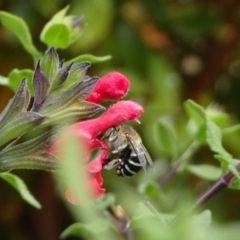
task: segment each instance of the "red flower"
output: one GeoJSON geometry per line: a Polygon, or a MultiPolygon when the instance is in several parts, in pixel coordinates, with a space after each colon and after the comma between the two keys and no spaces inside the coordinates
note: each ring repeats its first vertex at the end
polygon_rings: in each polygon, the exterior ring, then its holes
{"type": "MultiPolygon", "coordinates": [[[[103,142],[99,141],[97,137],[103,132],[112,127],[120,124],[126,121],[137,120],[143,112],[143,108],[137,103],[132,101],[119,101],[113,105],[101,116],[97,118],[80,122],[72,125],[65,130],[66,132],[62,134],[62,135],[50,150],[53,154],[58,155],[57,153],[58,151],[64,143],[64,135],[69,131],[74,134],[77,139],[85,145],[84,163],[86,163],[84,170],[87,170],[90,174],[89,188],[93,194],[94,198],[100,197],[105,191],[102,187],[103,180],[101,176],[102,163],[104,159],[108,157],[108,146],[103,142]],[[102,149],[100,154],[93,160],[88,164],[89,159],[91,151],[98,148],[102,149]]],[[[66,192],[66,197],[68,201],[74,204],[77,203],[74,197],[74,192],[73,194],[71,190],[66,192]]]]}
{"type": "MultiPolygon", "coordinates": [[[[101,116],[97,118],[80,122],[72,125],[66,129],[50,150],[51,153],[58,155],[58,150],[64,142],[64,137],[65,133],[70,131],[82,143],[84,143],[85,151],[83,160],[85,165],[81,171],[87,171],[89,174],[88,186],[94,198],[100,197],[106,190],[102,188],[103,180],[101,174],[102,164],[103,160],[108,157],[108,147],[106,143],[99,141],[97,137],[108,129],[116,125],[118,125],[126,121],[137,120],[143,112],[143,108],[139,104],[132,101],[119,101],[113,105],[101,116]],[[88,163],[91,151],[98,148],[101,149],[100,153],[95,159],[88,163]]],[[[123,97],[127,93],[130,84],[127,78],[121,74],[116,72],[113,72],[106,75],[100,79],[92,92],[86,100],[96,103],[99,103],[106,100],[115,100],[123,97]]],[[[74,204],[78,204],[70,188],[67,191],[65,196],[68,201],[74,204]]]]}

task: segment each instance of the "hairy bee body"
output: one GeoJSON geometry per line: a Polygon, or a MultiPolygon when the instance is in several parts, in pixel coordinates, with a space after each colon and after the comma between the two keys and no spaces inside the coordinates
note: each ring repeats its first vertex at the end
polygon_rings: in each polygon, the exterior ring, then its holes
{"type": "Polygon", "coordinates": [[[105,159],[103,163],[103,168],[110,170],[116,166],[116,174],[119,176],[132,176],[138,172],[143,168],[146,173],[146,166],[148,162],[152,166],[152,160],[144,146],[140,137],[136,131],[132,127],[128,125],[119,125],[108,130],[102,138],[102,140],[105,140],[108,144],[110,148],[112,156],[116,155],[117,156],[105,159]]]}

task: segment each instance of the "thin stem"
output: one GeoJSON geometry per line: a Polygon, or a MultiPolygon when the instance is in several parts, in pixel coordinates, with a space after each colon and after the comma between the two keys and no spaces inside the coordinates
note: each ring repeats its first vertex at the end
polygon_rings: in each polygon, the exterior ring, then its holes
{"type": "MultiPolygon", "coordinates": [[[[172,226],[177,222],[182,219],[182,217],[186,216],[186,215],[194,210],[201,205],[208,202],[211,199],[224,189],[227,188],[230,183],[234,178],[235,176],[232,172],[228,172],[221,177],[212,185],[205,191],[203,192],[195,202],[189,209],[178,216],[168,225],[172,226]]],[[[237,170],[240,171],[240,165],[239,163],[236,167],[237,170]]]]}
{"type": "MultiPolygon", "coordinates": [[[[192,205],[190,209],[192,210],[199,206],[200,205],[207,202],[221,191],[226,188],[227,188],[229,184],[233,179],[236,176],[231,172],[229,172],[225,174],[211,186],[204,192],[203,192],[193,205],[192,205]]],[[[237,170],[240,171],[240,165],[239,163],[236,167],[237,170]]]]}
{"type": "Polygon", "coordinates": [[[187,149],[174,164],[170,170],[160,179],[159,184],[161,186],[162,186],[176,173],[180,166],[190,158],[194,153],[198,147],[199,146],[197,142],[195,140],[194,142],[190,144],[190,145],[187,149]]]}

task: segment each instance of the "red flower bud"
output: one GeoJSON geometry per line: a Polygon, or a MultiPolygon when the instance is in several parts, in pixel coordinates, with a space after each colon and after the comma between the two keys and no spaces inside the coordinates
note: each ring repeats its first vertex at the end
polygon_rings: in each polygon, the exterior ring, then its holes
{"type": "Polygon", "coordinates": [[[111,72],[99,79],[94,89],[91,93],[86,100],[95,103],[99,103],[108,100],[117,100],[122,98],[127,94],[130,84],[129,80],[123,75],[121,73],[115,72],[111,72]]]}

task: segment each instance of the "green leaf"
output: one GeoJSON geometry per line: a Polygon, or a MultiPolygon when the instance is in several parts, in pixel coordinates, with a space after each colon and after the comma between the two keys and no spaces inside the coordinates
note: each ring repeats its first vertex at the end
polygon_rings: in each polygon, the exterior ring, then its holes
{"type": "Polygon", "coordinates": [[[103,196],[95,200],[95,202],[97,206],[98,209],[105,210],[109,207],[114,205],[116,201],[116,197],[113,194],[109,193],[105,193],[103,196]]]}
{"type": "Polygon", "coordinates": [[[74,236],[81,237],[79,236],[85,237],[87,236],[89,232],[88,233],[88,229],[84,226],[86,225],[79,223],[75,223],[73,224],[63,231],[61,235],[60,236],[61,239],[64,239],[70,236],[74,236]]]}
{"type": "Polygon", "coordinates": [[[204,124],[206,116],[205,111],[202,107],[193,101],[191,100],[187,100],[185,104],[184,105],[187,112],[189,116],[193,118],[200,127],[203,123],[204,124]]]}
{"type": "Polygon", "coordinates": [[[187,167],[188,171],[197,176],[203,179],[213,181],[218,180],[221,175],[222,172],[220,168],[210,165],[206,164],[202,164],[200,165],[190,165],[187,167]]]}
{"type": "Polygon", "coordinates": [[[27,202],[34,207],[38,209],[42,208],[41,207],[40,203],[33,197],[27,188],[24,182],[17,176],[11,173],[0,173],[0,177],[6,181],[16,189],[20,194],[23,199],[27,202]]]}
{"type": "Polygon", "coordinates": [[[16,16],[6,12],[2,11],[0,11],[0,20],[2,23],[4,27],[5,27],[14,34],[16,35],[16,36],[20,41],[23,46],[27,52],[31,54],[35,62],[40,58],[42,54],[37,50],[33,44],[30,32],[28,27],[24,20],[16,16]]]}
{"type": "Polygon", "coordinates": [[[153,229],[156,227],[156,229],[161,226],[166,226],[169,222],[175,218],[175,216],[171,214],[163,214],[158,211],[150,202],[145,202],[147,203],[139,203],[139,207],[135,217],[128,223],[128,228],[144,228],[148,230],[153,229]]]}
{"type": "Polygon", "coordinates": [[[84,236],[88,236],[88,238],[90,234],[90,237],[93,232],[94,235],[99,234],[101,237],[101,233],[105,231],[110,227],[108,222],[106,220],[102,219],[98,219],[94,221],[87,224],[79,223],[77,223],[73,224],[66,229],[64,231],[61,235],[61,239],[64,239],[70,236],[79,236],[77,237],[84,236]]]}
{"type": "Polygon", "coordinates": [[[212,220],[211,215],[211,211],[207,210],[204,211],[198,215],[194,217],[192,224],[197,225],[195,226],[201,227],[205,229],[209,229],[208,228],[210,225],[212,220]]]}
{"type": "Polygon", "coordinates": [[[139,189],[139,193],[140,192],[148,197],[155,198],[159,198],[161,195],[161,191],[159,185],[155,182],[147,182],[149,183],[144,183],[140,185],[138,189],[139,189]]]}
{"type": "Polygon", "coordinates": [[[187,129],[191,136],[195,138],[198,142],[200,144],[205,144],[206,142],[206,121],[205,123],[206,115],[204,109],[200,106],[191,100],[188,100],[184,105],[187,112],[190,117],[191,117],[188,123],[187,128],[187,129]]]}
{"type": "Polygon", "coordinates": [[[170,128],[168,124],[167,124],[162,121],[161,121],[157,123],[158,137],[159,140],[163,151],[168,155],[174,159],[176,158],[177,154],[177,141],[176,137],[174,133],[170,128]]]}
{"type": "Polygon", "coordinates": [[[230,154],[223,148],[221,140],[222,140],[222,136],[220,128],[213,122],[211,120],[207,119],[206,118],[207,128],[207,141],[211,150],[223,156],[224,157],[231,159],[232,158],[230,154]]]}
{"type": "Polygon", "coordinates": [[[19,86],[24,78],[28,79],[27,80],[28,89],[29,89],[31,95],[32,97],[34,92],[33,89],[32,79],[33,77],[33,71],[29,69],[24,69],[20,70],[18,69],[14,69],[9,73],[8,78],[9,83],[8,84],[11,89],[16,92],[16,91],[19,87],[19,86]]]}
{"type": "Polygon", "coordinates": [[[75,63],[79,63],[87,61],[87,62],[94,63],[98,63],[106,61],[111,59],[112,57],[110,55],[104,56],[95,56],[91,54],[85,54],[78,56],[72,59],[67,61],[65,64],[67,65],[73,62],[75,63]]]}

